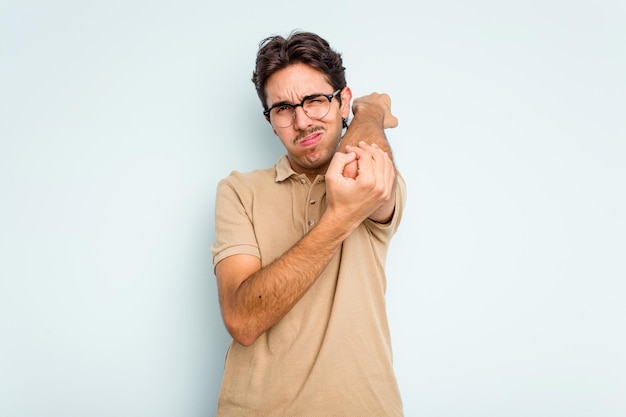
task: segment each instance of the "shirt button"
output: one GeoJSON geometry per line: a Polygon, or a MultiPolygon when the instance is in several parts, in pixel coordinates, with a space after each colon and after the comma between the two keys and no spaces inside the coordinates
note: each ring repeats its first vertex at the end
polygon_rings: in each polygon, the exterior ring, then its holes
{"type": "Polygon", "coordinates": [[[305,184],[306,183],[305,179],[301,178],[303,179],[300,179],[301,184],[305,184]]]}
{"type": "Polygon", "coordinates": [[[312,220],[311,220],[308,222],[309,226],[312,226],[316,223],[312,220]]]}
{"type": "Polygon", "coordinates": [[[311,200],[310,203],[312,205],[313,205],[317,202],[315,200],[311,200]]]}

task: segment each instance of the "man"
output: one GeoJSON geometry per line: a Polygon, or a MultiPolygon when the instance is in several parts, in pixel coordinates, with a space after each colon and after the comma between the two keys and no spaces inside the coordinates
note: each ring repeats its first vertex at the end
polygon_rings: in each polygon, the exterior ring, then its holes
{"type": "Polygon", "coordinates": [[[272,168],[245,173],[234,172],[219,183],[216,204],[216,240],[212,248],[221,309],[226,328],[234,339],[228,351],[218,406],[218,416],[319,416],[402,416],[402,405],[392,365],[392,353],[385,303],[386,278],[384,268],[388,244],[398,227],[405,200],[405,184],[394,168],[383,128],[397,126],[397,119],[391,114],[389,96],[375,93],[353,101],[354,118],[342,139],[342,132],[350,112],[351,90],[347,86],[341,57],[322,37],[301,31],[285,39],[279,36],[266,39],[260,45],[253,78],[267,121],[287,151],[272,168]]]}

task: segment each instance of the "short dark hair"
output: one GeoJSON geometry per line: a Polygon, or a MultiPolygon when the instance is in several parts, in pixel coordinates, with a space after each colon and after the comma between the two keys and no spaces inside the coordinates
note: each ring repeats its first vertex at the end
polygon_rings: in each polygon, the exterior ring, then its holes
{"type": "Polygon", "coordinates": [[[265,89],[265,85],[269,77],[276,72],[295,63],[302,63],[310,66],[320,71],[324,74],[334,90],[341,89],[346,86],[345,71],[342,61],[341,54],[332,49],[327,41],[316,34],[309,32],[294,31],[286,38],[278,35],[267,38],[260,42],[252,78],[258,95],[264,109],[267,109],[265,89]]]}

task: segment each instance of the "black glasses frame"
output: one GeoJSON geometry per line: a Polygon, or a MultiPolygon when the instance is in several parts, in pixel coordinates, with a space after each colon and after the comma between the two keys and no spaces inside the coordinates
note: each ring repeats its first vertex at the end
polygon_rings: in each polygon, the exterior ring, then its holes
{"type": "Polygon", "coordinates": [[[284,106],[288,106],[292,108],[293,116],[295,120],[295,110],[297,107],[301,107],[304,109],[303,104],[308,100],[320,97],[326,97],[331,104],[333,98],[337,96],[342,90],[343,88],[337,90],[330,94],[316,94],[305,96],[300,103],[296,104],[287,102],[280,102],[273,105],[269,108],[263,111],[265,117],[271,124],[270,118],[270,114],[271,110],[277,107],[284,106]]]}

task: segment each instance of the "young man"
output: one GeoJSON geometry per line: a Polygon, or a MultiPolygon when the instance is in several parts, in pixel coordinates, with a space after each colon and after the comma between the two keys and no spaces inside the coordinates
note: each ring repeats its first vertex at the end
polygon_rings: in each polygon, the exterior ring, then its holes
{"type": "Polygon", "coordinates": [[[397,119],[391,114],[389,96],[376,93],[354,100],[352,122],[342,139],[342,132],[350,112],[351,90],[347,86],[341,56],[317,35],[305,32],[265,39],[259,48],[253,80],[270,126],[287,151],[272,168],[245,173],[234,172],[219,183],[216,204],[216,240],[212,248],[221,309],[225,325],[234,340],[229,348],[218,406],[218,416],[387,416],[402,416],[402,405],[392,365],[392,352],[385,304],[386,279],[384,269],[388,244],[399,224],[405,200],[405,185],[394,166],[383,128],[397,126],[397,119]]]}

